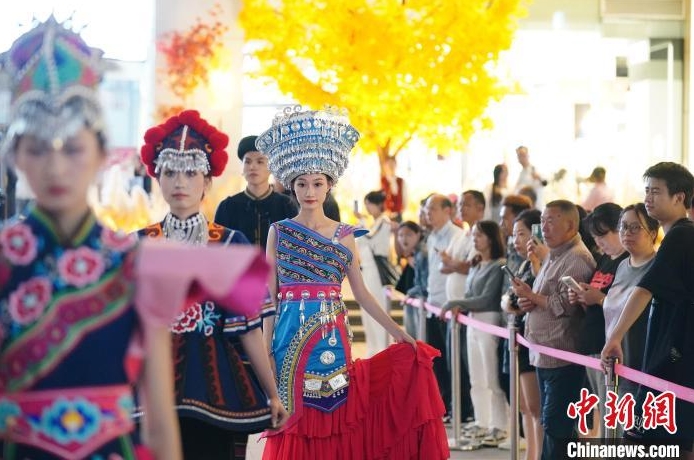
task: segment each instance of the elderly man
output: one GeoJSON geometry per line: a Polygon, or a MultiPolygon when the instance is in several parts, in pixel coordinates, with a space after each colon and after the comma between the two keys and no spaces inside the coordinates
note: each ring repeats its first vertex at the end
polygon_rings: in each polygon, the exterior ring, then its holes
{"type": "MultiPolygon", "coordinates": [[[[446,289],[446,280],[448,275],[440,271],[442,264],[442,255],[453,240],[463,235],[463,230],[455,225],[452,220],[454,210],[452,202],[445,195],[435,194],[427,199],[425,206],[426,219],[431,229],[427,242],[428,265],[429,269],[427,284],[428,295],[427,299],[428,303],[442,307],[447,300],[446,289]]],[[[434,359],[434,369],[444,402],[449,412],[451,408],[450,377],[447,364],[448,360],[446,342],[446,324],[435,317],[428,317],[426,325],[428,343],[441,351],[443,357],[434,359]]]]}
{"type": "MultiPolygon", "coordinates": [[[[581,307],[569,304],[568,289],[559,279],[564,276],[570,276],[579,282],[589,282],[596,266],[595,261],[578,234],[579,224],[579,215],[575,204],[565,200],[556,200],[547,204],[541,215],[542,235],[551,252],[544,261],[532,287],[516,278],[512,279],[514,293],[519,297],[518,306],[527,313],[525,337],[531,342],[559,349],[577,352],[578,335],[583,314],[581,307]]],[[[575,437],[574,422],[566,414],[569,404],[578,400],[585,376],[583,367],[530,351],[530,363],[536,366],[541,399],[541,416],[544,432],[542,460],[551,460],[563,457],[564,453],[560,442],[575,437]]],[[[528,244],[529,253],[535,250],[535,243],[531,240],[528,244]]]]}

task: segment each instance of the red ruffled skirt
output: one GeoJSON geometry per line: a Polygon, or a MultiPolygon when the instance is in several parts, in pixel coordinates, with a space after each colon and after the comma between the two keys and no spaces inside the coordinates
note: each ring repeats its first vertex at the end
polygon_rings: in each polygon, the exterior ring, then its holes
{"type": "Polygon", "coordinates": [[[279,432],[267,431],[263,460],[290,460],[320,458],[328,458],[332,460],[442,460],[450,457],[445,428],[441,420],[445,410],[432,369],[432,359],[440,355],[438,350],[422,342],[418,342],[417,351],[410,344],[395,344],[369,359],[357,360],[349,371],[350,384],[346,403],[332,412],[325,412],[305,406],[279,432]]]}

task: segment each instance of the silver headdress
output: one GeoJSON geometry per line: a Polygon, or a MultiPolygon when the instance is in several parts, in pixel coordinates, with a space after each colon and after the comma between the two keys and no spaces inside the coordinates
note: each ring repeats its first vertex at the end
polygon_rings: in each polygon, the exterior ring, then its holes
{"type": "Polygon", "coordinates": [[[300,106],[287,108],[273,120],[272,127],[260,135],[256,141],[256,148],[262,153],[268,156],[268,166],[273,175],[287,188],[291,188],[291,182],[299,175],[321,173],[326,174],[335,182],[341,177],[347,166],[350,152],[359,139],[359,132],[350,124],[346,113],[333,110],[313,111],[302,111],[300,106]]]}
{"type": "Polygon", "coordinates": [[[0,56],[0,63],[12,80],[12,100],[10,120],[5,148],[12,145],[17,136],[31,134],[49,142],[62,141],[86,125],[99,132],[104,128],[102,110],[97,91],[97,87],[107,66],[102,57],[102,51],[89,47],[78,34],[66,28],[52,17],[38,25],[15,41],[9,51],[0,56]]]}

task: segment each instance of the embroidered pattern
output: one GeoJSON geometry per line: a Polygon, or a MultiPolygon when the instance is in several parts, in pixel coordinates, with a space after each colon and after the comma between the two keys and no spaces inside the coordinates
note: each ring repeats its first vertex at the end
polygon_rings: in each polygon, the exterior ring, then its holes
{"type": "MultiPolygon", "coordinates": [[[[261,314],[248,317],[224,312],[211,301],[192,305],[182,312],[171,325],[172,337],[172,353],[174,365],[175,408],[179,416],[198,418],[214,425],[241,432],[257,432],[265,428],[271,416],[266,397],[255,376],[252,367],[243,353],[239,335],[260,326],[262,317],[274,313],[273,305],[261,314]]],[[[208,243],[228,244],[234,242],[235,232],[216,224],[208,222],[208,243]]],[[[160,222],[139,231],[140,235],[152,238],[165,238],[160,222]]]]}
{"type": "Polygon", "coordinates": [[[48,278],[42,277],[34,277],[25,282],[21,283],[15,291],[11,293],[8,304],[8,308],[11,318],[16,322],[22,325],[27,325],[40,317],[51,298],[52,294],[52,283],[48,278]]]}
{"type": "Polygon", "coordinates": [[[50,313],[42,317],[40,327],[20,336],[6,349],[0,360],[0,391],[4,388],[15,390],[29,385],[38,379],[80,342],[81,338],[92,330],[110,321],[119,315],[128,307],[131,296],[128,292],[133,286],[127,285],[115,272],[88,290],[78,292],[58,298],[50,308],[50,313]]]}
{"type": "Polygon", "coordinates": [[[177,316],[171,328],[171,332],[178,334],[189,332],[201,332],[206,336],[212,335],[215,327],[219,321],[222,315],[215,311],[215,306],[213,302],[208,301],[203,304],[197,303],[190,306],[183,312],[177,316]]]}
{"type": "Polygon", "coordinates": [[[18,265],[27,265],[37,256],[37,239],[33,234],[30,227],[22,223],[17,223],[6,227],[0,232],[0,244],[2,248],[3,255],[12,263],[18,265]]]}
{"type": "Polygon", "coordinates": [[[13,424],[15,419],[22,414],[21,408],[15,403],[6,399],[0,399],[0,435],[6,432],[9,426],[13,424]]]}
{"type": "Polygon", "coordinates": [[[116,232],[104,226],[101,233],[101,240],[105,248],[116,251],[127,251],[133,248],[137,242],[137,235],[132,233],[128,234],[120,231],[116,232]]]}
{"type": "Polygon", "coordinates": [[[99,407],[83,398],[78,398],[71,401],[64,398],[59,398],[50,406],[44,409],[39,421],[32,423],[35,431],[40,432],[62,444],[66,444],[76,441],[83,444],[99,431],[102,420],[102,415],[99,407]]]}
{"type": "MultiPolygon", "coordinates": [[[[119,316],[129,307],[133,288],[130,277],[125,276],[135,251],[121,252],[105,247],[102,237],[107,234],[92,218],[86,220],[75,241],[84,246],[66,250],[59,246],[46,217],[35,210],[24,221],[10,225],[3,230],[3,235],[21,235],[21,241],[32,242],[16,246],[24,248],[35,247],[36,253],[29,268],[11,267],[4,298],[9,324],[3,324],[5,347],[0,358],[0,390],[16,391],[31,385],[60,363],[71,350],[78,346],[85,335],[93,330],[106,325],[119,316]]],[[[23,250],[21,254],[30,253],[35,250],[23,250]]],[[[14,259],[20,253],[15,250],[14,259]]],[[[3,246],[5,257],[7,246],[3,246]]]]}
{"type": "Polygon", "coordinates": [[[67,283],[79,288],[84,287],[99,280],[104,271],[104,262],[102,256],[94,250],[87,247],[80,247],[76,249],[65,251],[58,261],[58,270],[61,276],[67,283]]]}
{"type": "Polygon", "coordinates": [[[315,282],[316,278],[335,284],[340,284],[352,259],[352,254],[337,244],[327,244],[319,239],[328,240],[321,236],[315,237],[306,234],[304,229],[297,227],[290,221],[285,221],[274,224],[281,236],[278,240],[277,250],[278,270],[279,280],[285,282],[315,282]]]}

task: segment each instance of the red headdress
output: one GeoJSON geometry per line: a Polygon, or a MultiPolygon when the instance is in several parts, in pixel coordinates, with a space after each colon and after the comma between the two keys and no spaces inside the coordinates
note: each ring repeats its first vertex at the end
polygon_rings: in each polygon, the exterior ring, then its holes
{"type": "Polygon", "coordinates": [[[141,158],[147,169],[149,175],[156,178],[163,168],[175,171],[201,171],[206,175],[219,176],[223,172],[228,160],[228,155],[225,149],[228,144],[229,139],[227,135],[213,127],[194,110],[186,110],[177,115],[170,118],[163,124],[150,128],[144,135],[145,144],[141,147],[141,158]]]}

